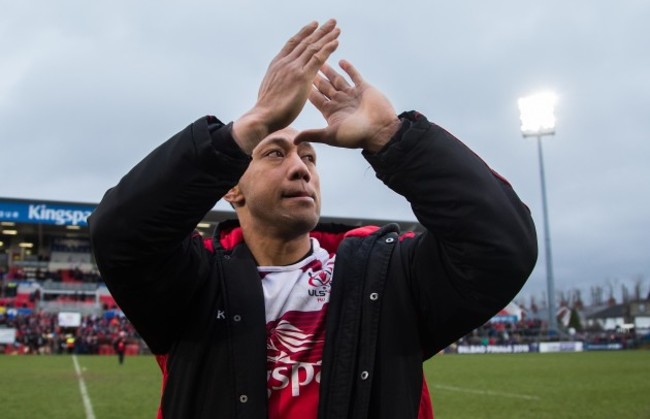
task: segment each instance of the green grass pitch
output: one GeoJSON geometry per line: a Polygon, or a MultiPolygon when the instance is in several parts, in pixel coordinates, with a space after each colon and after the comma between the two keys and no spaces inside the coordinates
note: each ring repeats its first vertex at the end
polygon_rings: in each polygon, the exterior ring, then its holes
{"type": "MultiPolygon", "coordinates": [[[[650,418],[650,351],[621,351],[547,354],[439,355],[424,365],[437,419],[492,418],[609,418],[627,419],[650,418]]],[[[87,419],[72,356],[0,356],[0,419],[43,418],[87,419]]],[[[118,365],[117,358],[110,356],[77,356],[94,414],[96,419],[121,418],[155,418],[160,394],[161,375],[153,356],[127,357],[124,366],[118,365]]]]}
{"type": "Polygon", "coordinates": [[[425,370],[434,407],[435,419],[476,418],[523,419],[544,418],[635,419],[650,418],[650,351],[620,351],[614,352],[500,354],[480,355],[439,355],[427,362],[425,370]]]}

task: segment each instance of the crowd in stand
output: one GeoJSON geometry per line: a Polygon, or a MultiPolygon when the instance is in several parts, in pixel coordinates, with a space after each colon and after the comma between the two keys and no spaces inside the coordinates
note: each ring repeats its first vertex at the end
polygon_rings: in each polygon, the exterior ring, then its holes
{"type": "MultiPolygon", "coordinates": [[[[97,354],[102,352],[101,348],[108,346],[112,348],[114,343],[122,335],[129,343],[139,343],[140,339],[130,322],[124,316],[115,316],[111,318],[99,316],[83,316],[79,328],[69,328],[61,327],[58,322],[58,315],[49,313],[34,313],[9,317],[5,314],[0,314],[0,327],[16,328],[16,346],[13,351],[28,354],[61,354],[66,353],[89,354],[97,354]]],[[[490,345],[523,344],[536,342],[546,331],[545,322],[537,319],[521,320],[516,323],[488,323],[476,329],[458,341],[457,345],[490,345]]],[[[7,352],[13,349],[8,347],[7,352]]]]}
{"type": "Polygon", "coordinates": [[[72,281],[82,283],[102,283],[101,276],[96,272],[91,272],[83,271],[78,268],[50,271],[51,270],[37,268],[34,272],[27,272],[22,268],[12,268],[9,272],[3,275],[6,279],[19,280],[23,280],[34,279],[38,281],[45,281],[50,280],[56,282],[72,281]]]}
{"type": "Polygon", "coordinates": [[[516,322],[493,322],[487,323],[471,332],[458,341],[458,345],[505,345],[526,344],[539,341],[540,337],[548,337],[546,322],[539,319],[523,319],[516,322]]]}
{"type": "MultiPolygon", "coordinates": [[[[11,315],[6,311],[0,311],[0,328],[16,328],[16,343],[12,345],[0,345],[0,354],[110,354],[114,353],[115,344],[121,337],[135,354],[147,348],[127,318],[121,315],[108,316],[82,316],[80,327],[64,327],[59,324],[58,314],[41,312],[32,312],[28,314],[15,313],[11,315]]],[[[471,332],[457,341],[454,347],[465,345],[475,346],[532,344],[541,341],[554,340],[549,336],[545,321],[537,319],[524,319],[514,323],[506,322],[489,322],[471,332]]],[[[622,343],[624,347],[633,347],[628,335],[615,333],[600,333],[574,337],[580,340],[592,343],[622,343]]]]}
{"type": "Polygon", "coordinates": [[[11,316],[6,313],[0,313],[0,327],[16,328],[16,343],[12,345],[6,345],[3,352],[8,353],[31,354],[61,354],[66,353],[89,354],[112,353],[114,344],[121,336],[131,345],[139,345],[140,339],[130,322],[124,316],[114,316],[110,318],[103,316],[83,316],[79,327],[64,327],[59,324],[58,314],[38,312],[27,314],[15,314],[11,316]]]}
{"type": "MultiPolygon", "coordinates": [[[[115,342],[121,337],[133,346],[145,347],[129,321],[123,316],[108,317],[95,315],[82,317],[81,326],[74,328],[61,327],[58,322],[58,315],[38,311],[36,303],[40,297],[39,290],[33,291],[28,295],[17,295],[17,281],[30,280],[81,283],[102,283],[101,277],[95,273],[73,269],[54,272],[38,269],[27,274],[20,269],[13,269],[8,272],[0,269],[0,328],[16,328],[16,343],[12,345],[0,345],[0,353],[49,354],[75,353],[84,354],[112,353],[115,342]],[[33,309],[30,313],[13,313],[9,317],[7,309],[33,309]]],[[[549,334],[546,322],[537,318],[524,318],[517,321],[489,322],[471,332],[458,340],[454,346],[521,345],[531,344],[542,341],[552,341],[561,338],[556,334],[549,334]]],[[[634,342],[634,337],[630,337],[628,333],[609,332],[595,330],[574,332],[569,338],[595,344],[621,343],[626,347],[632,347],[629,341],[634,342]]],[[[55,301],[68,304],[95,303],[95,295],[79,293],[60,295],[54,294],[46,296],[43,301],[55,301]]],[[[100,295],[100,302],[104,310],[112,311],[117,308],[111,297],[106,300],[100,295]]]]}
{"type": "Polygon", "coordinates": [[[566,340],[580,341],[586,344],[595,345],[620,344],[621,348],[633,348],[638,347],[650,339],[637,336],[634,330],[619,329],[606,331],[595,328],[591,330],[569,331],[562,331],[562,335],[548,330],[546,322],[539,319],[523,319],[516,322],[489,322],[471,332],[457,341],[456,346],[462,345],[475,346],[500,345],[525,345],[551,341],[566,340]]]}
{"type": "MultiPolygon", "coordinates": [[[[28,271],[18,267],[13,267],[8,272],[4,272],[0,281],[0,305],[9,308],[36,308],[36,302],[40,300],[49,301],[59,301],[63,303],[91,303],[95,302],[95,296],[88,292],[103,284],[102,278],[96,273],[83,271],[77,268],[53,271],[37,269],[28,271]],[[40,287],[32,288],[29,293],[20,294],[18,289],[20,284],[35,284],[44,287],[50,283],[63,283],[73,287],[77,286],[82,287],[92,283],[92,289],[80,288],[74,292],[67,288],[68,292],[58,294],[54,293],[45,293],[41,299],[40,287]]],[[[104,307],[108,309],[113,307],[104,307]]]]}

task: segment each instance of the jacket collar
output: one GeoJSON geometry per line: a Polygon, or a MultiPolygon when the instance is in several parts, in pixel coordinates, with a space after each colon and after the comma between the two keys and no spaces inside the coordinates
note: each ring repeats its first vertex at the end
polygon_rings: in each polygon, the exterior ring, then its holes
{"type": "MultiPolygon", "coordinates": [[[[322,247],[331,253],[335,253],[343,239],[347,237],[365,237],[380,229],[376,226],[368,226],[356,227],[342,224],[330,223],[319,223],[310,234],[310,237],[316,238],[322,247]]],[[[240,244],[244,242],[242,230],[237,219],[220,222],[216,227],[213,242],[216,247],[226,251],[231,251],[240,244]]]]}

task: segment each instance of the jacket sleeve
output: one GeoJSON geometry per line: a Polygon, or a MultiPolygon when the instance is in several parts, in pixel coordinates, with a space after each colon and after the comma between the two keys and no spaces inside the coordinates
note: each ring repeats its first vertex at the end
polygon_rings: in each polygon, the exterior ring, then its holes
{"type": "Polygon", "coordinates": [[[414,112],[401,114],[402,129],[378,154],[363,153],[366,158],[376,170],[378,178],[409,201],[416,217],[426,230],[422,235],[402,239],[398,250],[404,278],[408,281],[419,318],[422,344],[425,356],[429,357],[488,320],[511,301],[521,288],[533,269],[537,258],[537,242],[535,228],[529,210],[519,199],[509,183],[490,169],[479,157],[448,132],[414,112]]]}
{"type": "Polygon", "coordinates": [[[206,117],[196,121],[154,150],[121,179],[118,185],[107,191],[101,202],[89,218],[90,234],[97,265],[107,286],[121,308],[154,352],[161,353],[168,349],[176,331],[181,329],[185,314],[202,283],[209,278],[211,267],[210,256],[203,246],[201,237],[193,234],[196,225],[224,194],[236,184],[249,163],[249,158],[236,146],[229,128],[213,117],[206,117]]]}

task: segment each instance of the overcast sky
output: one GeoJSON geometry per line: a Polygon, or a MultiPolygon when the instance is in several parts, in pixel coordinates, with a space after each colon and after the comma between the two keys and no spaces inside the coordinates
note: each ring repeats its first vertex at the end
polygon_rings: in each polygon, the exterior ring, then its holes
{"type": "MultiPolygon", "coordinates": [[[[555,281],[557,290],[581,289],[587,300],[591,286],[632,286],[641,279],[645,295],[650,286],[650,163],[650,3],[646,0],[613,1],[595,0],[411,2],[330,0],[325,2],[240,0],[236,1],[0,1],[0,149],[2,165],[0,196],[7,197],[96,202],[127,170],[168,137],[203,115],[214,114],[227,123],[252,107],[267,64],[289,37],[308,21],[336,17],[342,30],[340,45],[330,62],[345,58],[355,64],[367,80],[385,92],[398,111],[415,109],[458,136],[512,183],[522,199],[529,205],[537,224],[540,243],[539,262],[521,296],[546,292],[542,204],[536,140],[521,138],[517,98],[541,90],[554,90],[558,96],[556,135],[543,140],[555,281]]],[[[325,215],[405,220],[415,219],[407,203],[380,183],[359,152],[318,147],[325,215]]],[[[321,118],[308,106],[295,125],[300,129],[324,126],[321,118]]]]}

